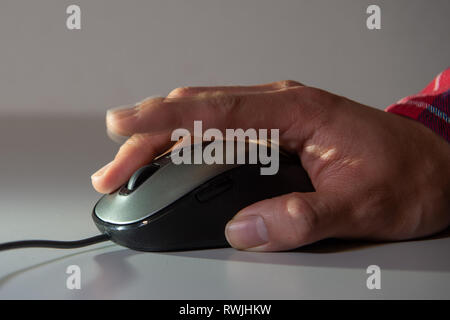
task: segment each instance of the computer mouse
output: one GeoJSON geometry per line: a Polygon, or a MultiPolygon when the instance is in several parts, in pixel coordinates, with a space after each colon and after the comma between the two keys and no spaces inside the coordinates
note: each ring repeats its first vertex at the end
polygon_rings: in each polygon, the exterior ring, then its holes
{"type": "MultiPolygon", "coordinates": [[[[210,164],[202,163],[198,164],[188,163],[175,164],[173,160],[174,152],[167,152],[147,165],[137,170],[125,184],[113,193],[105,195],[98,201],[93,210],[92,217],[99,230],[109,236],[111,240],[120,245],[139,251],[168,251],[228,247],[224,232],[227,223],[238,211],[258,201],[292,192],[313,192],[314,188],[298,157],[287,154],[278,148],[270,152],[279,152],[279,162],[278,173],[271,175],[262,175],[260,169],[268,165],[260,162],[249,163],[248,152],[255,142],[245,141],[245,163],[237,161],[210,164]]],[[[204,149],[207,144],[203,143],[179,148],[176,152],[195,154],[194,150],[204,149]]],[[[240,153],[236,150],[234,160],[240,153]]]]}

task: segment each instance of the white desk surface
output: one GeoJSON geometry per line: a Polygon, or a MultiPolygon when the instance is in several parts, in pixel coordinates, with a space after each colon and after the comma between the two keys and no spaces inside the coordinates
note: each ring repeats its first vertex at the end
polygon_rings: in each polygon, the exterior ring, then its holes
{"type": "MultiPolygon", "coordinates": [[[[450,298],[450,237],[448,233],[430,239],[397,243],[376,244],[328,241],[292,252],[276,253],[255,253],[241,252],[230,248],[209,250],[165,253],[145,253],[133,251],[108,242],[74,250],[28,249],[0,252],[0,299],[18,298],[95,299],[118,299],[122,298],[145,299],[339,299],[360,298],[368,299],[419,298],[450,298]],[[381,290],[368,290],[366,286],[366,268],[373,264],[381,267],[381,290]],[[72,264],[81,267],[81,290],[66,289],[66,268],[72,264]]],[[[103,164],[111,160],[118,146],[107,140],[102,119],[90,118],[0,118],[0,200],[0,242],[38,238],[64,240],[74,240],[99,234],[90,217],[91,210],[99,196],[90,186],[90,175],[103,164]]]]}

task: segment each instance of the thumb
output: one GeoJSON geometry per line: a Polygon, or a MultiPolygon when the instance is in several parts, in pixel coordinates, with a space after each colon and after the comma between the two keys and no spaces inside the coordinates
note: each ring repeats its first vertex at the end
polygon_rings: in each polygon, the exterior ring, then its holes
{"type": "Polygon", "coordinates": [[[337,205],[333,204],[332,198],[323,193],[313,192],[311,193],[293,193],[261,201],[243,209],[226,225],[225,234],[230,245],[238,249],[254,251],[277,251],[293,249],[308,244],[333,236],[338,231],[340,219],[336,218],[339,210],[337,205]]]}

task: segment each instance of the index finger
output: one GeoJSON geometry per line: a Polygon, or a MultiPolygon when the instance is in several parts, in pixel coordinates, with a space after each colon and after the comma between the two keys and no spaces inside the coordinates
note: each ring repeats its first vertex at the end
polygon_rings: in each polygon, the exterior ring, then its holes
{"type": "Polygon", "coordinates": [[[314,95],[312,88],[304,87],[294,87],[279,90],[239,95],[232,95],[218,91],[201,93],[195,96],[176,98],[161,98],[149,99],[139,106],[117,113],[110,113],[107,117],[107,124],[109,129],[120,134],[130,136],[136,133],[167,133],[179,128],[184,128],[193,133],[194,121],[201,120],[203,129],[216,128],[223,132],[228,128],[255,129],[280,129],[280,137],[287,140],[300,139],[309,135],[314,126],[312,122],[320,108],[313,103],[314,95]],[[301,127],[296,125],[295,136],[290,128],[297,123],[301,123],[301,127]]]}

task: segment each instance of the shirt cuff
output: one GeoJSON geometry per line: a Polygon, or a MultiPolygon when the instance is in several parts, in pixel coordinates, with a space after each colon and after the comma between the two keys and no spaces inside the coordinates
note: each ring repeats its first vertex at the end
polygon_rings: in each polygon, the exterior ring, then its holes
{"type": "Polygon", "coordinates": [[[386,109],[387,112],[394,113],[414,119],[422,123],[441,136],[450,143],[450,68],[448,68],[442,72],[432,81],[418,94],[406,97],[397,102],[386,109]]]}

